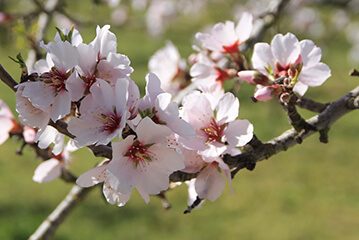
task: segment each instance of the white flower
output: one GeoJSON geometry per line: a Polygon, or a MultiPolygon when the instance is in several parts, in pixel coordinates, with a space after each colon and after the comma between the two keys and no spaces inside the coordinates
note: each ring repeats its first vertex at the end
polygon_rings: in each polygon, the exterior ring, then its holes
{"type": "Polygon", "coordinates": [[[98,60],[104,59],[111,53],[116,53],[117,49],[117,39],[115,35],[115,34],[110,31],[109,32],[110,26],[106,25],[101,28],[97,25],[96,31],[96,35],[95,39],[89,44],[93,46],[98,58],[98,60]]]}
{"type": "Polygon", "coordinates": [[[198,150],[201,155],[205,157],[218,157],[225,153],[232,154],[238,154],[239,150],[235,147],[243,146],[251,140],[253,136],[253,126],[248,120],[236,120],[239,110],[239,101],[233,94],[227,93],[221,98],[215,108],[212,108],[210,101],[207,99],[206,95],[196,91],[191,94],[186,96],[183,101],[183,107],[181,113],[183,119],[192,125],[196,132],[196,138],[188,140],[180,138],[180,142],[184,144],[186,148],[191,149],[198,150]]]}
{"type": "Polygon", "coordinates": [[[210,33],[197,33],[196,37],[200,43],[201,42],[203,47],[212,51],[221,52],[231,54],[239,52],[239,46],[247,40],[250,36],[252,30],[253,22],[253,16],[248,13],[243,13],[241,18],[236,27],[232,21],[227,21],[224,23],[218,23],[211,29],[210,33]]]}
{"type": "Polygon", "coordinates": [[[149,73],[146,77],[146,95],[140,100],[139,105],[139,109],[140,113],[143,117],[148,116],[152,119],[155,123],[164,125],[171,129],[175,133],[185,138],[190,138],[195,135],[193,129],[189,124],[179,117],[179,112],[178,107],[176,103],[171,101],[172,96],[168,93],[166,93],[160,88],[161,83],[159,79],[155,74],[149,73]]]}
{"type": "Polygon", "coordinates": [[[14,117],[11,111],[4,101],[0,100],[0,145],[4,143],[9,137],[9,134],[12,129],[17,126],[17,124],[14,120],[14,117]]]}
{"type": "Polygon", "coordinates": [[[102,144],[106,145],[114,138],[121,135],[122,131],[125,126],[128,115],[127,106],[128,92],[127,94],[128,87],[128,83],[127,79],[122,79],[117,81],[115,86],[113,89],[106,81],[98,80],[96,84],[92,85],[90,90],[91,94],[85,97],[81,103],[80,109],[80,117],[72,119],[69,123],[68,129],[75,137],[75,142],[80,146],[84,146],[94,144],[98,145],[102,144]]]}
{"type": "Polygon", "coordinates": [[[29,82],[22,84],[23,86],[22,96],[27,97],[34,107],[38,108],[45,112],[49,113],[52,120],[56,121],[64,117],[70,113],[71,107],[71,101],[80,100],[71,94],[71,90],[67,85],[68,80],[76,77],[75,72],[73,72],[73,68],[78,64],[78,57],[76,49],[68,42],[50,42],[46,48],[48,52],[46,60],[41,60],[36,64],[35,69],[41,69],[39,81],[29,82]]]}
{"type": "Polygon", "coordinates": [[[70,162],[70,153],[77,150],[78,149],[74,146],[72,141],[69,141],[63,151],[58,154],[53,156],[54,157],[41,163],[36,169],[34,173],[33,180],[34,181],[39,183],[43,183],[51,181],[61,176],[62,172],[63,169],[68,167],[68,166],[70,162]]]}
{"type": "Polygon", "coordinates": [[[182,59],[179,53],[177,48],[171,42],[167,42],[166,46],[158,51],[150,58],[148,67],[150,72],[152,72],[158,76],[161,81],[161,88],[165,91],[171,94],[175,94],[181,89],[182,85],[181,79],[177,79],[179,75],[184,74],[184,70],[186,66],[184,59],[182,59]]]}
{"type": "Polygon", "coordinates": [[[184,168],[183,159],[180,154],[173,149],[167,147],[165,143],[166,139],[172,132],[166,127],[156,124],[147,117],[140,122],[135,131],[137,136],[131,135],[122,141],[113,143],[113,158],[108,164],[92,169],[80,176],[76,183],[83,187],[88,187],[104,181],[104,193],[107,199],[110,203],[122,206],[127,202],[130,196],[132,189],[136,188],[147,204],[149,201],[149,195],[158,194],[168,188],[169,184],[169,177],[171,173],[184,168]]]}
{"type": "MultiPolygon", "coordinates": [[[[325,64],[321,62],[321,49],[314,44],[311,40],[303,40],[299,42],[297,38],[292,33],[288,33],[285,35],[279,34],[275,35],[270,45],[266,43],[257,43],[254,47],[254,51],[252,59],[253,67],[273,81],[281,77],[284,77],[289,79],[294,92],[295,92],[301,96],[306,92],[309,86],[313,87],[322,85],[331,75],[329,67],[325,64]]],[[[278,86],[274,84],[268,87],[273,91],[272,95],[278,95],[278,86]]]]}

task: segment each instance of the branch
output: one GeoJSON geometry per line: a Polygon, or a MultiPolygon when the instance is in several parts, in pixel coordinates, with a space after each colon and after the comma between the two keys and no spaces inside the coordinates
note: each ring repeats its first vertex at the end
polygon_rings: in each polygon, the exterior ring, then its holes
{"type": "Polygon", "coordinates": [[[14,87],[18,84],[17,83],[6,70],[5,70],[1,64],[0,65],[0,79],[9,87],[15,92],[16,92],[16,88],[14,87]]]}
{"type": "MultiPolygon", "coordinates": [[[[255,163],[269,158],[274,155],[298,144],[296,139],[297,133],[294,129],[290,129],[279,136],[273,139],[253,150],[236,156],[225,156],[224,161],[232,168],[237,168],[241,169],[246,167],[248,163],[255,163]]],[[[325,131],[336,122],[340,118],[358,108],[358,106],[354,103],[357,102],[359,98],[359,85],[357,87],[344,96],[328,105],[323,112],[307,120],[309,124],[315,127],[315,130],[308,130],[301,136],[303,140],[317,132],[325,131]]]]}
{"type": "Polygon", "coordinates": [[[29,240],[50,239],[54,234],[57,229],[74,207],[83,199],[84,199],[93,188],[82,188],[76,185],[74,185],[63,201],[58,205],[55,209],[41,224],[34,233],[30,236],[29,240]]]}

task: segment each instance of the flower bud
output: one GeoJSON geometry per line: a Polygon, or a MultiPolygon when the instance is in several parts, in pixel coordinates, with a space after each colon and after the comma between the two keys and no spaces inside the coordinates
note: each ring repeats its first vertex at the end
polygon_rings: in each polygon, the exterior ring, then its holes
{"type": "Polygon", "coordinates": [[[272,93],[273,89],[271,87],[265,86],[266,87],[260,86],[262,87],[257,87],[257,88],[254,94],[254,98],[259,101],[267,101],[271,99],[272,97],[272,93]]]}
{"type": "Polygon", "coordinates": [[[269,80],[266,76],[255,70],[244,70],[246,71],[241,71],[237,74],[239,78],[247,82],[247,83],[255,85],[256,84],[264,85],[268,85],[269,81],[269,80]]]}

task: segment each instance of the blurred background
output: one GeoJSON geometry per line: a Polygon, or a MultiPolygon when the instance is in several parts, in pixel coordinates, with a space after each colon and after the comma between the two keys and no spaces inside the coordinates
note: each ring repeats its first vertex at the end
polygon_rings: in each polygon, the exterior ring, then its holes
{"type": "MultiPolygon", "coordinates": [[[[164,211],[158,198],[153,198],[147,206],[135,191],[130,202],[123,208],[109,205],[103,198],[99,188],[93,191],[83,203],[74,210],[55,235],[55,239],[251,239],[359,239],[359,183],[358,179],[359,159],[359,114],[355,112],[344,117],[334,125],[330,132],[328,145],[319,143],[318,136],[313,136],[302,144],[258,164],[253,172],[241,171],[233,181],[233,192],[228,189],[215,203],[207,202],[201,208],[188,215],[182,214],[187,204],[187,187],[183,185],[169,192],[168,196],[173,208],[164,211]]],[[[199,31],[204,31],[216,22],[228,20],[237,21],[243,11],[250,11],[260,17],[271,1],[198,0],[194,1],[186,0],[97,0],[75,1],[63,0],[60,11],[54,15],[45,34],[45,40],[51,40],[56,32],[55,27],[68,27],[75,24],[88,44],[94,37],[96,25],[111,24],[111,29],[118,37],[118,52],[128,55],[136,72],[131,75],[143,90],[148,61],[150,57],[170,39],[178,48],[184,59],[193,52],[194,34],[199,31]]],[[[295,0],[288,5],[278,23],[266,33],[264,41],[268,41],[278,32],[293,32],[301,39],[309,38],[322,48],[323,61],[332,68],[332,76],[322,87],[310,89],[305,96],[323,102],[335,100],[359,84],[359,78],[349,77],[348,73],[352,68],[359,67],[359,0],[315,1],[295,0]]],[[[59,180],[44,184],[39,184],[32,181],[33,172],[40,161],[30,149],[25,149],[23,156],[14,155],[20,144],[13,138],[0,146],[0,239],[26,239],[65,196],[72,186],[59,180]]],[[[14,57],[20,52],[26,57],[39,27],[37,10],[47,1],[0,0],[0,63],[18,80],[21,70],[8,56],[14,57]]],[[[268,140],[280,134],[290,127],[282,108],[274,101],[263,103],[253,103],[250,98],[254,89],[250,86],[243,86],[238,94],[241,104],[240,117],[249,119],[254,125],[257,136],[263,140],[268,140]]],[[[78,175],[96,164],[97,160],[85,149],[74,153],[71,170],[78,175]]],[[[15,96],[4,84],[0,82],[0,97],[15,111],[15,96]]],[[[312,113],[302,111],[303,116],[310,117],[312,113]]]]}

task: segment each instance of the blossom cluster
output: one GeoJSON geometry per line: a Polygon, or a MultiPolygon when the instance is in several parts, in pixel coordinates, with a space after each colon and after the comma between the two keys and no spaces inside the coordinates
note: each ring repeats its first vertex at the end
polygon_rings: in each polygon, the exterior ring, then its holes
{"type": "MultiPolygon", "coordinates": [[[[168,189],[170,175],[177,171],[199,173],[194,187],[199,198],[214,200],[219,197],[225,186],[225,178],[230,179],[230,168],[222,159],[224,154],[240,154],[240,148],[250,141],[253,135],[253,125],[246,120],[237,120],[239,109],[239,100],[232,93],[211,94],[211,92],[195,91],[186,96],[180,108],[172,99],[172,90],[165,84],[178,73],[177,67],[172,70],[172,77],[166,72],[149,73],[145,76],[146,84],[146,93],[141,99],[138,87],[131,77],[133,70],[128,57],[117,52],[117,39],[107,26],[96,28],[96,37],[89,43],[84,43],[79,32],[74,29],[63,32],[58,32],[53,41],[40,44],[46,52],[46,58],[38,61],[30,71],[32,78],[19,84],[17,88],[17,109],[21,123],[36,130],[35,141],[41,149],[51,147],[55,157],[41,164],[35,172],[34,180],[40,182],[48,181],[61,174],[61,169],[68,164],[68,153],[78,148],[93,145],[112,145],[112,159],[106,159],[98,166],[81,175],[76,182],[81,186],[87,187],[103,182],[103,192],[108,202],[122,207],[128,201],[134,187],[138,191],[145,201],[149,202],[149,196],[158,194],[168,189]],[[73,140],[66,144],[66,138],[48,123],[62,121],[67,123],[69,133],[73,136],[73,140]]],[[[184,71],[185,65],[179,58],[178,52],[172,51],[172,57],[184,71]]],[[[156,72],[156,59],[151,65],[156,72]]],[[[170,50],[174,45],[168,44],[170,50]]],[[[160,52],[156,58],[161,58],[160,52]]]]}
{"type": "Polygon", "coordinates": [[[196,33],[197,46],[193,47],[197,51],[186,61],[182,59],[177,48],[170,42],[152,56],[149,62],[149,72],[145,77],[146,84],[145,95],[141,98],[138,86],[131,76],[134,70],[128,57],[117,52],[117,38],[108,25],[97,27],[95,38],[89,43],[84,43],[80,33],[75,29],[59,31],[51,42],[41,44],[47,57],[36,62],[33,68],[28,67],[31,78],[17,85],[16,106],[21,124],[17,123],[6,105],[0,102],[0,139],[0,145],[12,134],[25,134],[25,128],[31,129],[33,138],[29,140],[44,149],[51,148],[54,157],[38,166],[33,179],[38,182],[46,182],[60,176],[63,169],[68,167],[71,152],[86,146],[109,145],[112,150],[112,158],[103,160],[100,164],[84,173],[77,180],[77,185],[88,187],[102,183],[103,193],[109,203],[124,206],[130,198],[132,190],[136,189],[147,203],[151,194],[156,196],[170,187],[170,175],[178,171],[197,174],[195,180],[191,181],[190,192],[201,199],[216,200],[224,190],[227,181],[231,182],[231,169],[223,159],[225,155],[235,156],[241,154],[242,148],[253,139],[253,125],[247,120],[238,118],[240,106],[238,98],[232,93],[224,91],[225,82],[234,79],[239,83],[248,83],[256,86],[254,99],[265,102],[275,96],[282,102],[288,94],[304,95],[309,86],[318,86],[324,83],[330,75],[330,68],[321,61],[321,50],[310,40],[299,41],[292,33],[275,35],[270,45],[266,43],[255,43],[251,64],[242,53],[253,31],[254,17],[245,12],[237,24],[231,21],[215,24],[207,33],[196,33]],[[173,99],[191,80],[195,89],[185,95],[180,105],[173,99]],[[66,143],[66,137],[53,126],[57,121],[66,122],[72,139],[66,143]]]}

